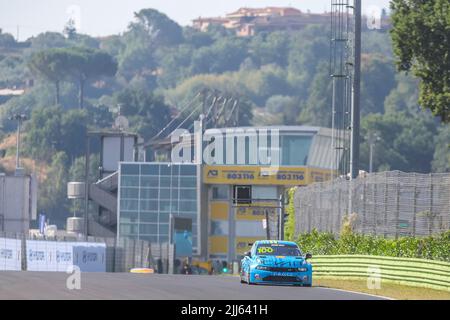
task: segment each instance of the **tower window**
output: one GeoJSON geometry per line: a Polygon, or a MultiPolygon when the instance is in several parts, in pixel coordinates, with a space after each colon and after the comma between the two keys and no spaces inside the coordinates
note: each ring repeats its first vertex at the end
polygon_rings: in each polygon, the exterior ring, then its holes
{"type": "Polygon", "coordinates": [[[233,191],[233,203],[242,204],[251,204],[251,186],[247,185],[235,185],[233,191]]]}

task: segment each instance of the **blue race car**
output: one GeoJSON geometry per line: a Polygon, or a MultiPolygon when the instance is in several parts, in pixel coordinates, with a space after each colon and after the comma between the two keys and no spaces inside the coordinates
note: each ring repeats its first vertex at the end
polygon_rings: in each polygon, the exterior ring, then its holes
{"type": "Polygon", "coordinates": [[[241,261],[241,270],[240,275],[241,283],[256,284],[283,284],[298,285],[310,287],[312,284],[312,266],[307,260],[311,258],[311,254],[307,254],[303,256],[301,251],[296,243],[288,241],[262,240],[254,243],[251,249],[244,257],[241,261]]]}

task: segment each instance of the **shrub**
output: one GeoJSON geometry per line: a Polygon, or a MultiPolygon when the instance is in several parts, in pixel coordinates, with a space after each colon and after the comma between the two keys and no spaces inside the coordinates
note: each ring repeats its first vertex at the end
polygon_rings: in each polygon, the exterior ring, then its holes
{"type": "Polygon", "coordinates": [[[310,252],[316,255],[339,255],[352,254],[373,255],[412,258],[420,258],[434,260],[446,261],[450,262],[450,231],[445,232],[437,235],[426,237],[402,237],[398,239],[387,239],[379,236],[367,235],[349,232],[347,228],[346,232],[342,232],[341,236],[337,237],[331,233],[314,230],[310,233],[300,234],[296,240],[303,252],[310,252]]]}

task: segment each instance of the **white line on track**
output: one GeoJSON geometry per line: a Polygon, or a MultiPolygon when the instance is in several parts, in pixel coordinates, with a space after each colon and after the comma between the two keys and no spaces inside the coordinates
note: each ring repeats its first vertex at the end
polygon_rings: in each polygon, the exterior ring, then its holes
{"type": "Polygon", "coordinates": [[[341,289],[329,287],[316,286],[315,288],[331,290],[339,291],[344,292],[353,293],[370,296],[384,299],[389,300],[396,300],[396,299],[389,297],[378,295],[371,294],[363,292],[354,291],[341,289]]]}

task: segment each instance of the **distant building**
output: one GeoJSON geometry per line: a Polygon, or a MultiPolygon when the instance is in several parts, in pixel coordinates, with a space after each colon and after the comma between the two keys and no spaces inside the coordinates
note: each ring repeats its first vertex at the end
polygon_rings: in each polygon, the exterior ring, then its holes
{"type": "Polygon", "coordinates": [[[18,89],[12,88],[14,89],[7,88],[3,88],[5,89],[0,89],[0,96],[19,96],[24,94],[25,92],[25,90],[23,89],[18,89]]]}
{"type": "Polygon", "coordinates": [[[193,27],[201,31],[206,31],[210,25],[220,25],[226,28],[235,30],[238,36],[251,36],[259,32],[269,32],[283,30],[299,30],[310,24],[324,24],[329,23],[329,14],[321,14],[305,13],[297,9],[290,7],[268,7],[264,8],[241,8],[234,12],[228,14],[224,17],[200,18],[193,20],[193,27]]]}
{"type": "MultiPolygon", "coordinates": [[[[234,12],[225,15],[225,17],[199,17],[193,21],[193,27],[198,30],[203,31],[207,31],[210,26],[222,26],[228,29],[235,31],[238,36],[252,36],[260,32],[287,31],[295,31],[303,29],[306,25],[317,25],[330,26],[330,13],[319,13],[303,12],[295,8],[289,7],[267,7],[265,8],[241,8],[234,12]]],[[[381,16],[381,22],[377,23],[378,27],[373,29],[385,30],[390,28],[391,22],[385,12],[381,16]]],[[[367,17],[364,16],[362,26],[364,29],[368,29],[369,25],[367,21],[367,17]]]]}
{"type": "Polygon", "coordinates": [[[37,183],[35,178],[29,175],[21,175],[7,176],[4,174],[0,174],[0,232],[13,233],[19,233],[24,234],[28,233],[30,225],[30,221],[36,219],[37,203],[37,183]]]}
{"type": "Polygon", "coordinates": [[[24,95],[28,90],[34,86],[34,80],[32,79],[24,79],[26,80],[15,81],[11,83],[6,87],[0,88],[0,105],[6,102],[10,99],[16,97],[24,95]]]}
{"type": "Polygon", "coordinates": [[[230,22],[230,20],[223,18],[218,17],[216,18],[202,18],[200,17],[194,20],[193,21],[193,26],[194,28],[203,32],[206,32],[210,26],[215,25],[220,25],[224,26],[230,22]]]}

